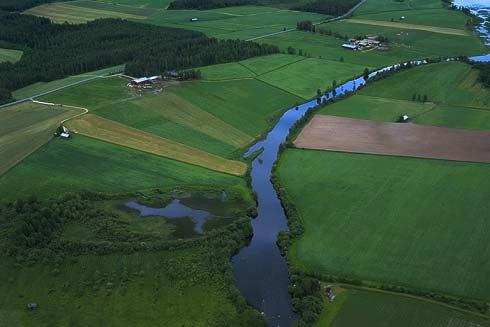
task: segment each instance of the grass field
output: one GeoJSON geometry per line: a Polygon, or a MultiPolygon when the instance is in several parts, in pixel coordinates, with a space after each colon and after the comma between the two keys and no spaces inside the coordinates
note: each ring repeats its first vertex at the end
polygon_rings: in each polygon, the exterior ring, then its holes
{"type": "Polygon", "coordinates": [[[16,62],[20,60],[23,54],[23,51],[10,49],[0,48],[0,63],[5,62],[15,63],[16,62]]]}
{"type": "Polygon", "coordinates": [[[229,160],[208,153],[164,138],[159,137],[153,134],[144,132],[134,128],[92,114],[88,114],[65,123],[69,129],[77,133],[115,144],[184,162],[192,164],[209,169],[238,176],[244,175],[246,170],[246,164],[242,162],[229,160]]]}
{"type": "Polygon", "coordinates": [[[175,185],[221,185],[236,188],[242,191],[246,189],[245,181],[241,178],[216,172],[181,162],[85,137],[77,134],[73,139],[68,141],[56,139],[43,146],[15,167],[0,177],[0,197],[13,199],[33,194],[44,197],[85,190],[115,194],[125,193],[175,185]]]}
{"type": "MultiPolygon", "coordinates": [[[[2,257],[0,291],[2,295],[0,302],[0,325],[33,326],[55,325],[60,326],[95,326],[102,325],[125,326],[150,326],[154,325],[177,326],[245,326],[246,324],[239,315],[234,304],[229,298],[229,281],[218,267],[212,253],[197,249],[166,251],[125,255],[114,255],[65,257],[65,261],[58,267],[59,273],[53,273],[53,265],[37,264],[31,267],[18,267],[12,258],[2,257]],[[25,305],[30,302],[39,303],[39,309],[33,312],[26,310],[25,305]]],[[[222,262],[226,266],[230,263],[222,262]]]]}
{"type": "Polygon", "coordinates": [[[368,119],[394,122],[403,114],[409,115],[414,123],[420,124],[469,129],[479,129],[486,130],[490,129],[490,93],[478,81],[478,72],[465,63],[439,63],[400,72],[383,80],[378,81],[359,91],[356,95],[321,109],[319,113],[362,119],[368,119]],[[411,100],[414,94],[423,97],[424,94],[428,96],[429,102],[423,103],[411,100]]]}
{"type": "MultiPolygon", "coordinates": [[[[203,81],[187,82],[172,85],[157,94],[147,93],[143,97],[129,91],[125,85],[128,80],[121,78],[101,79],[43,97],[43,101],[86,107],[93,113],[137,129],[227,158],[237,157],[240,151],[268,130],[277,116],[284,110],[292,106],[302,99],[259,80],[255,72],[263,72],[268,62],[269,69],[275,69],[302,58],[296,56],[276,55],[265,58],[256,58],[238,63],[203,67],[203,81]]],[[[316,90],[316,85],[310,91],[316,90]]]]}
{"type": "Polygon", "coordinates": [[[280,160],[278,175],[290,198],[297,207],[304,222],[305,232],[290,250],[292,264],[306,270],[344,275],[366,280],[373,280],[468,297],[489,300],[490,286],[488,276],[490,272],[490,261],[487,238],[490,227],[488,220],[490,188],[490,165],[407,158],[288,149],[280,160]]]}
{"type": "Polygon", "coordinates": [[[437,304],[422,300],[393,294],[361,290],[336,288],[337,294],[337,300],[333,303],[327,303],[319,321],[314,326],[329,327],[382,326],[389,326],[410,327],[414,326],[423,327],[466,327],[477,326],[481,327],[490,326],[490,321],[480,317],[465,313],[437,304]]]}
{"type": "Polygon", "coordinates": [[[384,0],[369,0],[354,13],[355,18],[376,20],[391,21],[412,24],[417,24],[453,28],[464,28],[468,18],[465,14],[457,11],[448,10],[444,5],[442,1],[436,0],[408,0],[404,1],[384,0]],[[406,17],[402,21],[400,17],[406,17]]]}
{"type": "Polygon", "coordinates": [[[14,91],[12,96],[16,99],[22,99],[31,97],[49,91],[62,87],[75,83],[80,82],[86,79],[97,76],[101,76],[124,71],[124,65],[120,65],[95,71],[77,75],[70,76],[66,78],[52,81],[50,82],[39,82],[14,91]]]}
{"type": "Polygon", "coordinates": [[[170,3],[171,2],[173,1],[170,0],[95,0],[102,3],[106,3],[124,5],[143,8],[151,8],[166,9],[170,3]]]}
{"type": "Polygon", "coordinates": [[[27,103],[23,103],[0,110],[0,120],[2,124],[0,126],[0,176],[4,173],[51,139],[61,120],[79,114],[79,110],[68,109],[47,107],[39,104],[27,103]]]}
{"type": "Polygon", "coordinates": [[[44,4],[27,10],[23,13],[49,18],[56,23],[63,23],[65,22],[77,24],[82,23],[100,18],[115,18],[139,20],[143,20],[149,17],[155,11],[148,9],[141,9],[136,7],[112,5],[93,1],[82,0],[65,3],[59,3],[59,2],[44,4]]]}

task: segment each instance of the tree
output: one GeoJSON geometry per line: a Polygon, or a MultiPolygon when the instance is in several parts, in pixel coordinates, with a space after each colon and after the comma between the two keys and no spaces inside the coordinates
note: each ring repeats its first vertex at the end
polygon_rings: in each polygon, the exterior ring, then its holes
{"type": "Polygon", "coordinates": [[[318,88],[317,91],[317,96],[319,99],[322,95],[322,92],[320,88],[318,88]]]}
{"type": "Polygon", "coordinates": [[[340,57],[339,61],[342,62],[344,62],[344,57],[340,57]]]}
{"type": "Polygon", "coordinates": [[[420,102],[421,102],[421,97],[419,93],[417,96],[417,101],[420,102]]]}
{"type": "Polygon", "coordinates": [[[423,96],[422,102],[424,103],[428,101],[428,97],[425,93],[423,96]]]}
{"type": "Polygon", "coordinates": [[[369,73],[370,73],[368,68],[365,68],[363,72],[363,77],[366,82],[369,78],[369,73]]]}
{"type": "Polygon", "coordinates": [[[290,46],[287,48],[288,55],[289,54],[293,55],[296,54],[296,49],[290,46]]]}
{"type": "Polygon", "coordinates": [[[416,94],[413,94],[412,97],[412,101],[416,101],[416,94]]]}

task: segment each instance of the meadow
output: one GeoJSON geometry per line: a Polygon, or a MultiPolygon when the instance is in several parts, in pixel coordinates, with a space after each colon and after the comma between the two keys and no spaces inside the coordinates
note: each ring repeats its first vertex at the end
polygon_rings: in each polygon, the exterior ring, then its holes
{"type": "Polygon", "coordinates": [[[456,326],[460,327],[479,326],[490,326],[490,322],[487,319],[453,309],[442,305],[419,299],[387,293],[354,289],[334,288],[337,293],[337,300],[333,303],[327,303],[323,312],[319,320],[314,326],[346,327],[363,326],[391,326],[408,327],[412,326],[427,327],[439,327],[456,326]]]}
{"type": "Polygon", "coordinates": [[[244,179],[206,169],[178,161],[116,145],[80,135],[76,135],[72,140],[55,139],[46,144],[0,177],[0,194],[2,198],[13,199],[27,196],[31,194],[46,198],[69,192],[78,192],[87,190],[111,194],[121,194],[158,188],[163,186],[167,187],[188,185],[229,187],[243,193],[247,193],[247,187],[244,179]],[[96,176],[96,178],[87,178],[87,176],[96,176]]]}
{"type": "Polygon", "coordinates": [[[479,129],[486,130],[490,129],[490,93],[478,82],[478,71],[467,64],[458,62],[446,62],[415,68],[397,73],[382,80],[374,82],[347,99],[321,109],[319,113],[363,119],[368,119],[394,122],[403,114],[408,114],[412,121],[418,124],[469,129],[479,129]],[[428,102],[413,101],[414,94],[416,98],[427,95],[428,102]]]}
{"type": "Polygon", "coordinates": [[[0,48],[0,63],[5,62],[7,62],[14,63],[20,60],[23,54],[23,51],[11,49],[0,48]]]}
{"type": "Polygon", "coordinates": [[[168,326],[246,326],[250,323],[245,315],[240,315],[230,293],[231,280],[227,274],[230,264],[212,253],[206,248],[194,248],[186,250],[160,251],[148,253],[102,255],[66,256],[62,262],[55,265],[39,263],[32,266],[18,266],[12,258],[2,257],[0,290],[3,294],[0,303],[0,325],[38,326],[54,324],[58,326],[92,326],[96,325],[139,326],[163,325],[168,326]],[[25,308],[26,304],[32,302],[39,303],[39,310],[30,311],[25,308]]]}
{"type": "Polygon", "coordinates": [[[392,21],[405,23],[454,28],[464,28],[469,17],[458,11],[448,10],[443,2],[439,0],[408,0],[404,1],[384,0],[369,0],[354,13],[355,19],[367,19],[385,21],[392,21]],[[402,21],[400,17],[406,17],[402,21]]]}
{"type": "Polygon", "coordinates": [[[95,0],[102,3],[106,3],[122,5],[145,8],[151,8],[166,9],[172,0],[95,0]]]}
{"type": "Polygon", "coordinates": [[[488,231],[490,165],[446,161],[304,150],[288,149],[279,160],[278,175],[290,201],[295,204],[304,224],[305,232],[293,245],[290,251],[291,265],[307,271],[340,275],[358,279],[398,285],[470,298],[489,300],[490,285],[487,277],[490,272],[487,237],[488,231]]]}
{"type": "Polygon", "coordinates": [[[2,123],[0,126],[0,175],[6,172],[52,138],[55,131],[59,125],[61,120],[74,116],[81,112],[79,110],[60,108],[55,108],[28,102],[5,108],[0,111],[0,120],[2,123]]]}

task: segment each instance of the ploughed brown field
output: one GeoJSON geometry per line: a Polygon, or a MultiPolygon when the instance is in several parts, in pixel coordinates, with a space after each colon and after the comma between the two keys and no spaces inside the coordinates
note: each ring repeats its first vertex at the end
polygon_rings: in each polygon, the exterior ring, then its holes
{"type": "Polygon", "coordinates": [[[490,132],[417,125],[410,123],[392,123],[354,119],[322,115],[315,115],[311,121],[303,130],[294,142],[295,147],[301,148],[361,153],[391,155],[427,158],[489,163],[490,159],[490,132]]]}

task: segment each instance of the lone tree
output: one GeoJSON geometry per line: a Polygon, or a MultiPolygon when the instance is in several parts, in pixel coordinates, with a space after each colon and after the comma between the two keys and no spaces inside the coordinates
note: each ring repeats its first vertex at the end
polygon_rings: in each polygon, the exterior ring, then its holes
{"type": "Polygon", "coordinates": [[[428,101],[428,97],[425,93],[423,96],[422,102],[424,103],[428,101]]]}
{"type": "Polygon", "coordinates": [[[412,101],[416,101],[416,94],[413,94],[412,97],[412,101]]]}
{"type": "Polygon", "coordinates": [[[366,79],[366,82],[369,78],[369,69],[367,68],[365,68],[363,73],[363,77],[365,81],[366,79]]]}
{"type": "Polygon", "coordinates": [[[333,96],[336,96],[337,92],[336,94],[337,82],[336,80],[333,80],[332,85],[332,92],[333,96]]]}

